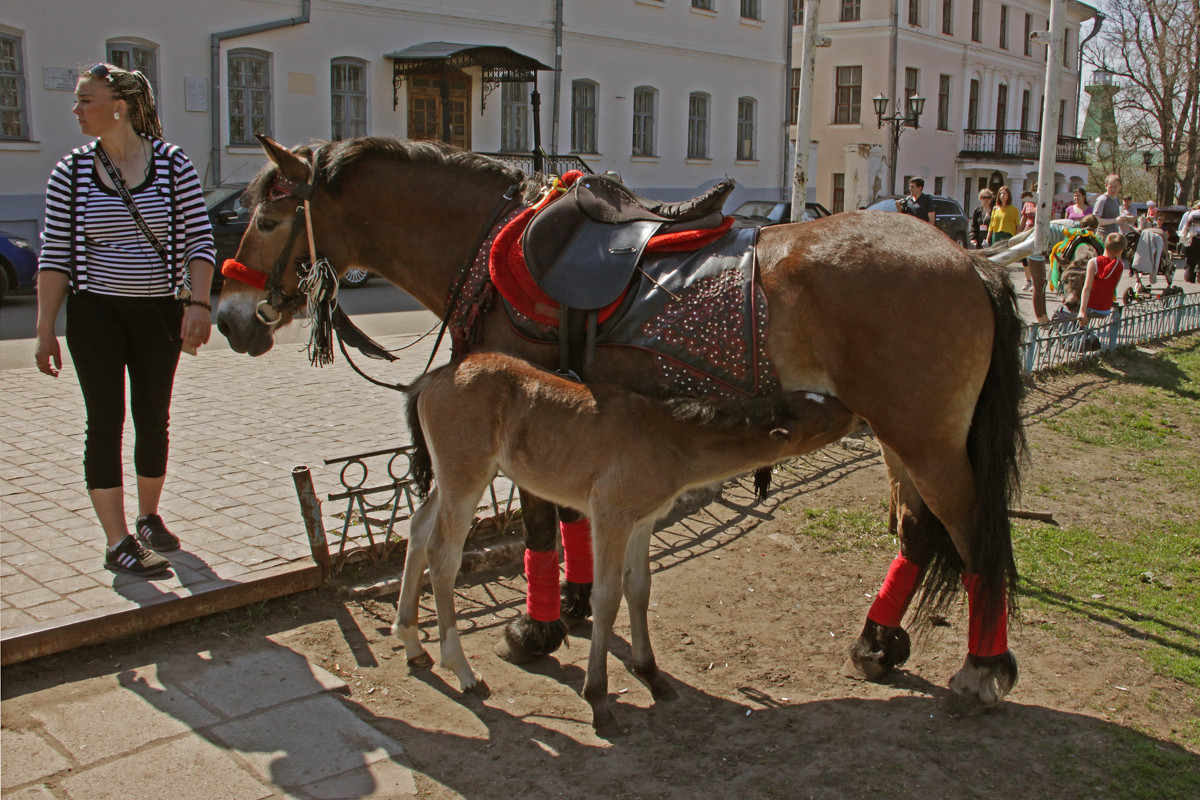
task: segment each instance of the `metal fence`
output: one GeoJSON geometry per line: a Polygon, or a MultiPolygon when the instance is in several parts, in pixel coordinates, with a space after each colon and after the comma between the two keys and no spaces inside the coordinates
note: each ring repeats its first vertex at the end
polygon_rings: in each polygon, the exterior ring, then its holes
{"type": "Polygon", "coordinates": [[[1093,324],[1084,330],[1072,319],[1044,324],[1031,324],[1024,329],[1021,347],[1024,370],[1031,373],[1084,361],[1121,347],[1177,335],[1200,328],[1200,294],[1177,295],[1126,305],[1115,305],[1111,316],[1101,323],[1094,317],[1093,324]]]}

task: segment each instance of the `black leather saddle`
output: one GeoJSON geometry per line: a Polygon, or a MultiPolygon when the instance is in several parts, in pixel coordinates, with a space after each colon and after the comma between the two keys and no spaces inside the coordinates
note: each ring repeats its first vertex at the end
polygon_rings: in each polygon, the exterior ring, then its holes
{"type": "Polygon", "coordinates": [[[605,175],[588,175],[576,181],[563,197],[549,204],[531,220],[522,237],[522,247],[530,276],[546,294],[565,307],[587,311],[603,308],[617,300],[631,279],[647,243],[656,233],[714,227],[721,223],[724,203],[736,183],[727,177],[696,198],[674,204],[655,201],[636,194],[615,179],[605,175]]]}

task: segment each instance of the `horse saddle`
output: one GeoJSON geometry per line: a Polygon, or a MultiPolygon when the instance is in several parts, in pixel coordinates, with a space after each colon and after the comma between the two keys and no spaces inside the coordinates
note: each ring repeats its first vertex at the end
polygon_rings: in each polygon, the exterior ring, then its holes
{"type": "Polygon", "coordinates": [[[649,240],[658,233],[715,227],[722,222],[722,206],[735,185],[732,179],[724,179],[700,196],[684,202],[664,203],[639,196],[615,179],[605,175],[589,175],[576,181],[563,196],[546,206],[529,223],[520,241],[529,273],[541,290],[564,307],[593,312],[614,302],[627,287],[649,240]]]}

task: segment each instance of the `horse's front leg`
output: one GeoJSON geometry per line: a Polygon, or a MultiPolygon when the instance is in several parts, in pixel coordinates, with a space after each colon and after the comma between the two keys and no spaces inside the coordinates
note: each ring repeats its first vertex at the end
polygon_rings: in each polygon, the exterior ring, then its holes
{"type": "Polygon", "coordinates": [[[564,556],[564,579],[561,585],[561,617],[568,626],[584,621],[591,616],[590,598],[593,580],[593,564],[590,523],[586,517],[572,509],[560,507],[558,511],[564,556]]]}
{"type": "Polygon", "coordinates": [[[632,527],[631,520],[610,520],[606,523],[593,517],[593,545],[595,578],[591,600],[593,616],[592,636],[583,694],[593,709],[593,725],[600,735],[612,735],[616,733],[616,718],[609,704],[608,691],[607,658],[611,633],[620,604],[622,585],[622,567],[632,527]]]}
{"type": "Polygon", "coordinates": [[[649,540],[653,530],[653,522],[644,522],[635,527],[626,550],[624,573],[624,590],[630,617],[633,666],[634,673],[646,683],[656,701],[674,699],[678,694],[657,666],[649,634],[647,617],[652,584],[649,560],[649,540]]]}
{"type": "Polygon", "coordinates": [[[962,580],[968,595],[968,653],[962,667],[951,679],[949,685],[951,692],[942,698],[940,706],[953,716],[969,716],[984,713],[997,705],[1012,689],[1018,681],[1018,665],[1007,644],[1007,603],[1004,594],[994,600],[983,591],[979,575],[966,573],[962,580]]]}
{"type": "Polygon", "coordinates": [[[502,639],[495,647],[495,654],[512,663],[521,664],[555,651],[566,638],[567,626],[561,621],[557,553],[558,527],[555,506],[521,488],[520,493],[526,550],[524,559],[527,584],[526,611],[505,625],[502,639]]]}
{"type": "Polygon", "coordinates": [[[406,553],[401,590],[397,603],[396,619],[391,629],[392,634],[400,636],[404,645],[406,658],[410,665],[420,667],[432,666],[432,660],[421,644],[418,629],[419,601],[424,570],[427,564],[427,549],[437,520],[438,492],[434,489],[427,500],[414,512],[410,525],[410,534],[406,553]]]}
{"type": "Polygon", "coordinates": [[[474,692],[486,695],[487,687],[480,675],[472,669],[464,653],[456,625],[456,614],[454,602],[454,586],[461,564],[463,547],[478,499],[482,492],[467,495],[470,499],[464,502],[461,496],[455,500],[443,487],[434,529],[427,548],[430,576],[436,607],[441,647],[441,664],[456,674],[463,692],[474,692]]]}

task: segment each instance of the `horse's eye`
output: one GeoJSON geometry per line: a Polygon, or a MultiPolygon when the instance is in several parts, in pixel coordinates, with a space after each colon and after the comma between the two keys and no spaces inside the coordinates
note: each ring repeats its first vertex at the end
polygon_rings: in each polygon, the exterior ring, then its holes
{"type": "Polygon", "coordinates": [[[259,215],[256,220],[256,226],[259,231],[268,232],[276,228],[280,222],[269,219],[261,215],[259,215]]]}

